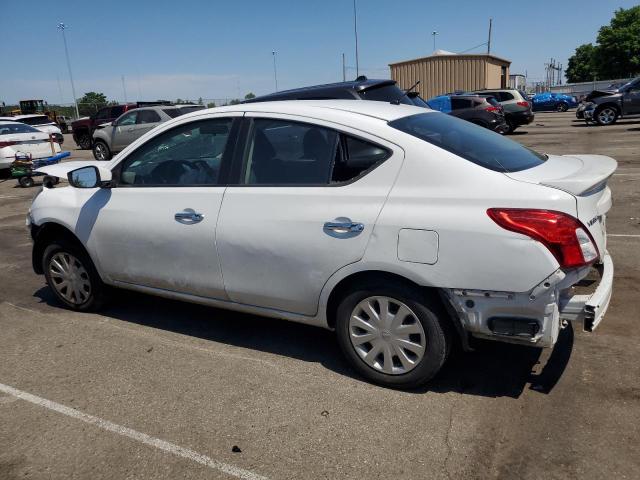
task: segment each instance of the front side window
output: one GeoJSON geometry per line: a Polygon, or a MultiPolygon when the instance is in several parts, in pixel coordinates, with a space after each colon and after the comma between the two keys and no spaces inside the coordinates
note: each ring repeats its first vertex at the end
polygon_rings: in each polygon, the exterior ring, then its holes
{"type": "Polygon", "coordinates": [[[502,172],[516,172],[537,166],[546,161],[546,156],[537,153],[512,140],[506,138],[485,128],[480,127],[469,122],[446,115],[435,113],[424,113],[405,117],[389,122],[390,126],[434,145],[476,164],[491,170],[502,172]]]}
{"type": "Polygon", "coordinates": [[[137,111],[133,111],[119,118],[116,123],[116,126],[121,126],[134,125],[136,122],[137,117],[138,113],[137,111]]]}
{"type": "Polygon", "coordinates": [[[184,124],[162,133],[143,144],[123,161],[119,183],[123,185],[148,186],[194,186],[217,185],[222,161],[233,119],[226,119],[208,119],[184,124]]]}
{"type": "Polygon", "coordinates": [[[262,119],[254,119],[245,155],[244,168],[242,175],[242,183],[247,185],[266,184],[325,184],[329,182],[332,165],[336,154],[338,142],[338,132],[310,124],[282,120],[262,119]]]}

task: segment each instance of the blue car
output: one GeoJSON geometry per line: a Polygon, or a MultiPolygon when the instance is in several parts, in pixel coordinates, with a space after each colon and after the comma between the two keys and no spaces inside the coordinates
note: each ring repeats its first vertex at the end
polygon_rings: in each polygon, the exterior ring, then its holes
{"type": "Polygon", "coordinates": [[[534,95],[532,98],[532,107],[533,111],[555,111],[564,112],[572,108],[577,107],[578,103],[576,98],[572,96],[558,93],[545,92],[534,95]]]}

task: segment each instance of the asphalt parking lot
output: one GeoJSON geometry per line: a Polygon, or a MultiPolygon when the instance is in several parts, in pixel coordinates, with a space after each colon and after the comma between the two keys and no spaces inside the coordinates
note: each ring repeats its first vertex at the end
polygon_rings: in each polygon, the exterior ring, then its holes
{"type": "MultiPolygon", "coordinates": [[[[343,360],[331,332],[296,324],[191,305],[132,293],[121,293],[102,314],[81,314],[64,310],[31,268],[31,243],[24,225],[26,210],[37,188],[21,189],[13,179],[0,182],[0,479],[228,478],[267,479],[416,478],[631,479],[640,478],[640,319],[637,306],[640,277],[640,120],[626,120],[610,127],[587,127],[570,113],[537,113],[535,123],[517,131],[511,138],[545,153],[601,153],[618,159],[619,169],[610,181],[615,202],[607,220],[609,249],[615,262],[614,296],[605,320],[593,335],[566,327],[554,351],[485,343],[474,353],[456,353],[428,388],[405,393],[370,385],[356,376],[343,360]]],[[[69,135],[64,146],[72,149],[72,159],[92,158],[90,151],[77,151],[69,135]]]]}

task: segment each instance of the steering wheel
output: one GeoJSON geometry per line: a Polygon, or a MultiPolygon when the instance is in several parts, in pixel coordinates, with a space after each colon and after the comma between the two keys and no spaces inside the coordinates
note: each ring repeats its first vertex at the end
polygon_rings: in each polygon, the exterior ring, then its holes
{"type": "Polygon", "coordinates": [[[195,169],[194,165],[191,162],[183,160],[169,160],[161,163],[150,172],[151,184],[171,184],[176,183],[176,180],[185,173],[184,167],[191,170],[195,169]]]}

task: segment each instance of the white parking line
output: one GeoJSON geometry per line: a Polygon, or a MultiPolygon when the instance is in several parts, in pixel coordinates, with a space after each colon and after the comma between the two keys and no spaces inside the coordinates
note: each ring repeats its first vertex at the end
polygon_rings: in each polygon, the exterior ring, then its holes
{"type": "Polygon", "coordinates": [[[74,409],[0,383],[0,391],[13,396],[17,398],[93,425],[106,430],[184,458],[235,477],[247,480],[267,480],[267,478],[250,471],[218,461],[189,449],[148,435],[143,433],[82,412],[74,409]]]}
{"type": "Polygon", "coordinates": [[[607,237],[630,237],[634,238],[636,237],[640,237],[640,235],[638,234],[607,234],[607,237]]]}

